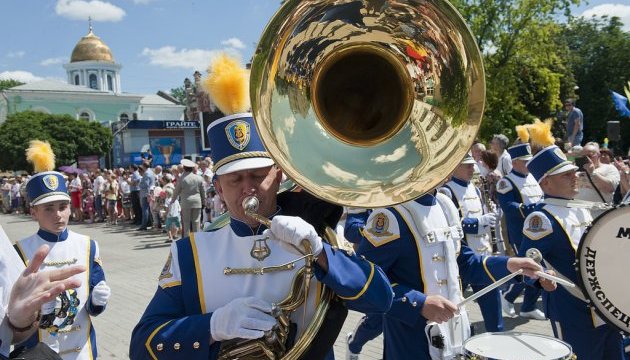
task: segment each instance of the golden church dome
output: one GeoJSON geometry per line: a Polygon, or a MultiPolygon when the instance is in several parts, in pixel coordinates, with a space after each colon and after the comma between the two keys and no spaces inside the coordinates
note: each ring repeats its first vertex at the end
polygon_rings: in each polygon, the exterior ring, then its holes
{"type": "Polygon", "coordinates": [[[91,61],[98,61],[114,63],[114,59],[110,49],[99,37],[95,35],[90,27],[89,33],[85,36],[81,38],[72,51],[70,62],[91,61]]]}

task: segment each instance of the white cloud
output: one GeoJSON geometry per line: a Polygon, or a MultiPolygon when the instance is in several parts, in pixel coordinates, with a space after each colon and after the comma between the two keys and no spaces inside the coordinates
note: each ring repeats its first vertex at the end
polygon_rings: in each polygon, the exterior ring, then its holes
{"type": "Polygon", "coordinates": [[[143,48],[141,55],[149,58],[149,64],[170,68],[180,68],[203,71],[206,70],[211,60],[222,52],[226,52],[234,56],[240,57],[240,55],[235,49],[214,50],[198,49],[185,49],[187,48],[178,49],[173,46],[166,46],[156,49],[143,48]]]}
{"type": "Polygon", "coordinates": [[[405,156],[407,152],[407,146],[406,144],[402,146],[394,150],[395,151],[391,154],[384,155],[380,155],[372,159],[373,162],[380,163],[395,162],[399,160],[405,156]]]}
{"type": "Polygon", "coordinates": [[[96,0],[85,1],[83,0],[58,0],[55,8],[56,14],[73,20],[81,20],[85,21],[90,17],[95,21],[110,22],[119,22],[125,15],[125,11],[119,7],[107,2],[96,0]]]}
{"type": "Polygon", "coordinates": [[[14,51],[16,52],[10,51],[6,56],[10,58],[21,58],[25,55],[25,51],[14,51]]]}
{"type": "Polygon", "coordinates": [[[605,4],[601,4],[588,9],[580,15],[587,19],[591,18],[593,16],[599,17],[606,14],[609,18],[614,16],[619,17],[622,23],[624,24],[623,29],[625,31],[630,31],[630,5],[609,3],[605,4]]]}
{"type": "Polygon", "coordinates": [[[244,49],[245,47],[245,45],[240,39],[236,38],[229,38],[229,39],[222,41],[221,44],[230,47],[237,49],[244,49]]]}
{"type": "Polygon", "coordinates": [[[9,80],[11,79],[26,83],[28,83],[43,80],[43,78],[36,76],[30,72],[17,70],[18,71],[8,71],[0,72],[0,80],[9,80]]]}
{"type": "Polygon", "coordinates": [[[67,58],[63,57],[57,57],[55,58],[49,58],[45,59],[40,62],[40,65],[45,66],[61,64],[65,62],[67,58]]]}

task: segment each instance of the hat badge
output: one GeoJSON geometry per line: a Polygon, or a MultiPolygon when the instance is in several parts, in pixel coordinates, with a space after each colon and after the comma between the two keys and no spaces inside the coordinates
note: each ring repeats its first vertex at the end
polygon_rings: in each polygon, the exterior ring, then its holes
{"type": "Polygon", "coordinates": [[[58,178],[54,175],[47,175],[42,178],[42,180],[44,185],[50,190],[57,190],[57,189],[59,185],[58,178]]]}
{"type": "Polygon", "coordinates": [[[232,146],[240,151],[246,148],[249,143],[251,138],[250,133],[250,124],[245,121],[241,120],[236,120],[231,122],[226,126],[225,130],[229,141],[232,146]]]}
{"type": "Polygon", "coordinates": [[[553,149],[555,155],[557,156],[561,159],[565,161],[567,160],[567,158],[565,154],[563,153],[561,149],[556,147],[554,150],[553,149]]]}

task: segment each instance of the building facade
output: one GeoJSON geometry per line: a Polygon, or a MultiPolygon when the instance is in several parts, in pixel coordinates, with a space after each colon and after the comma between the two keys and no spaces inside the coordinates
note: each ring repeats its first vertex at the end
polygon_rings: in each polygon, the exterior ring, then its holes
{"type": "MultiPolygon", "coordinates": [[[[78,119],[97,121],[111,128],[114,135],[112,166],[121,166],[139,162],[139,153],[150,147],[154,156],[154,164],[167,165],[178,162],[183,156],[200,156],[202,152],[199,121],[184,121],[185,107],[163,96],[126,93],[122,91],[121,74],[122,65],[116,63],[111,49],[94,33],[91,24],[88,33],[79,40],[72,51],[69,63],[63,65],[67,75],[67,83],[51,80],[43,80],[11,88],[0,92],[0,123],[5,121],[8,116],[17,112],[28,111],[38,111],[50,114],[68,114],[78,119]]],[[[108,154],[98,154],[104,159],[108,154]]]]}

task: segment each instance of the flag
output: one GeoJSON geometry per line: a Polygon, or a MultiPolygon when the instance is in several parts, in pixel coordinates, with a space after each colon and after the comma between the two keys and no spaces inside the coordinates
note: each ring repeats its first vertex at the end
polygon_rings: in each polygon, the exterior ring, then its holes
{"type": "Polygon", "coordinates": [[[611,90],[612,99],[615,107],[616,109],[622,117],[630,117],[630,110],[628,107],[628,99],[620,94],[615,92],[611,90]]]}

